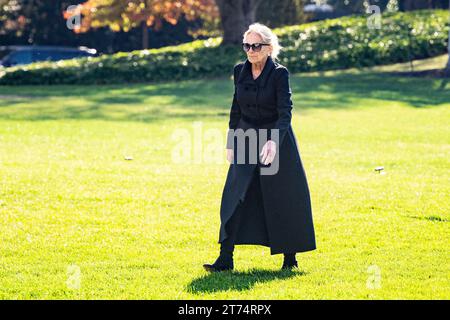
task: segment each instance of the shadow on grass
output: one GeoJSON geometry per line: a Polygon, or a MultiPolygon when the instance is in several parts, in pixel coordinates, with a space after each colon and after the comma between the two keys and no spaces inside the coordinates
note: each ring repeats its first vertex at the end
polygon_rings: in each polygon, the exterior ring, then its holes
{"type": "Polygon", "coordinates": [[[450,90],[446,90],[447,83],[439,79],[414,78],[410,77],[390,76],[386,74],[373,72],[374,73],[348,74],[344,73],[331,76],[320,75],[320,73],[316,76],[299,76],[292,85],[293,93],[298,92],[304,97],[295,100],[301,101],[301,109],[312,108],[334,109],[351,108],[360,100],[368,99],[379,100],[381,103],[386,102],[400,102],[416,108],[437,106],[450,101],[450,90]]]}
{"type": "Polygon", "coordinates": [[[413,219],[425,220],[433,222],[450,222],[450,220],[437,215],[431,215],[427,216],[406,216],[413,219]]]}
{"type": "Polygon", "coordinates": [[[221,291],[237,290],[238,291],[250,290],[256,283],[263,283],[278,279],[282,280],[292,278],[292,277],[306,275],[306,272],[298,270],[281,270],[277,271],[260,269],[252,269],[246,272],[228,271],[213,273],[198,278],[192,281],[187,287],[187,291],[190,293],[211,293],[221,291]]]}
{"type": "MultiPolygon", "coordinates": [[[[232,99],[233,85],[229,79],[213,79],[209,81],[196,80],[174,83],[95,86],[50,86],[0,87],[0,119],[36,121],[47,120],[69,119],[153,122],[159,120],[183,118],[194,120],[215,117],[227,118],[232,99]]],[[[399,102],[417,108],[438,106],[450,102],[450,90],[446,90],[447,84],[437,79],[391,76],[382,73],[369,72],[359,73],[337,73],[330,75],[320,74],[299,74],[290,76],[293,95],[294,110],[323,109],[343,109],[382,105],[388,102],[399,102]]]]}

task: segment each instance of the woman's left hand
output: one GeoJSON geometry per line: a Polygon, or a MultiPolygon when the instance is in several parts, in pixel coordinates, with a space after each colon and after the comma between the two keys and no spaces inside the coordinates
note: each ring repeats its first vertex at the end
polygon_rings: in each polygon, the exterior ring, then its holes
{"type": "Polygon", "coordinates": [[[274,159],[276,154],[276,144],[274,141],[270,140],[268,140],[264,145],[260,154],[261,158],[261,162],[265,165],[271,164],[274,159]]]}

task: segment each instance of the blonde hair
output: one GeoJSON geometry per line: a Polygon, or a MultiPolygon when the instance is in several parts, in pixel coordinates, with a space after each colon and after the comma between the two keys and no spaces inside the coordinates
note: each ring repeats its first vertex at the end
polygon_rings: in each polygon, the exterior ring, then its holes
{"type": "Polygon", "coordinates": [[[272,59],[278,59],[278,56],[282,48],[283,48],[279,43],[277,35],[274,34],[270,28],[263,24],[259,23],[254,23],[249,26],[247,31],[246,31],[243,36],[243,40],[250,33],[255,33],[261,36],[263,43],[271,44],[273,49],[271,55],[272,59]]]}

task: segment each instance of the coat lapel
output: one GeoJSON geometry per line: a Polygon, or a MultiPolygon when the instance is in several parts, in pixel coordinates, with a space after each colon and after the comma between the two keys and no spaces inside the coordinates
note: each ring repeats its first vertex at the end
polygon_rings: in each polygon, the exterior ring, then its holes
{"type": "MultiPolygon", "coordinates": [[[[253,78],[251,68],[251,64],[247,58],[244,64],[244,65],[240,72],[238,79],[238,83],[244,83],[255,84],[255,80],[253,78]]],[[[271,56],[268,56],[267,60],[265,64],[262,72],[258,78],[260,78],[259,87],[265,87],[265,86],[270,75],[273,69],[275,69],[275,64],[271,56]]]]}

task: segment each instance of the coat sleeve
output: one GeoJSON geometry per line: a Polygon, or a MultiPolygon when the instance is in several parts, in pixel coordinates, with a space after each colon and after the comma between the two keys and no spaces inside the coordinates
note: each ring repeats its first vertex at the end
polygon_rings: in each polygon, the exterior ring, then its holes
{"type": "Polygon", "coordinates": [[[279,116],[274,128],[279,130],[279,145],[281,145],[286,134],[291,124],[291,120],[292,116],[291,112],[293,103],[292,104],[291,96],[292,92],[291,91],[289,77],[289,71],[285,68],[281,68],[276,76],[276,96],[278,116],[279,116]]]}
{"type": "Polygon", "coordinates": [[[241,110],[236,98],[237,80],[240,71],[239,64],[237,64],[234,68],[234,91],[232,103],[230,112],[229,123],[229,129],[227,135],[227,137],[226,148],[231,149],[232,149],[232,145],[233,131],[234,130],[236,129],[238,124],[241,117],[241,110]]]}

